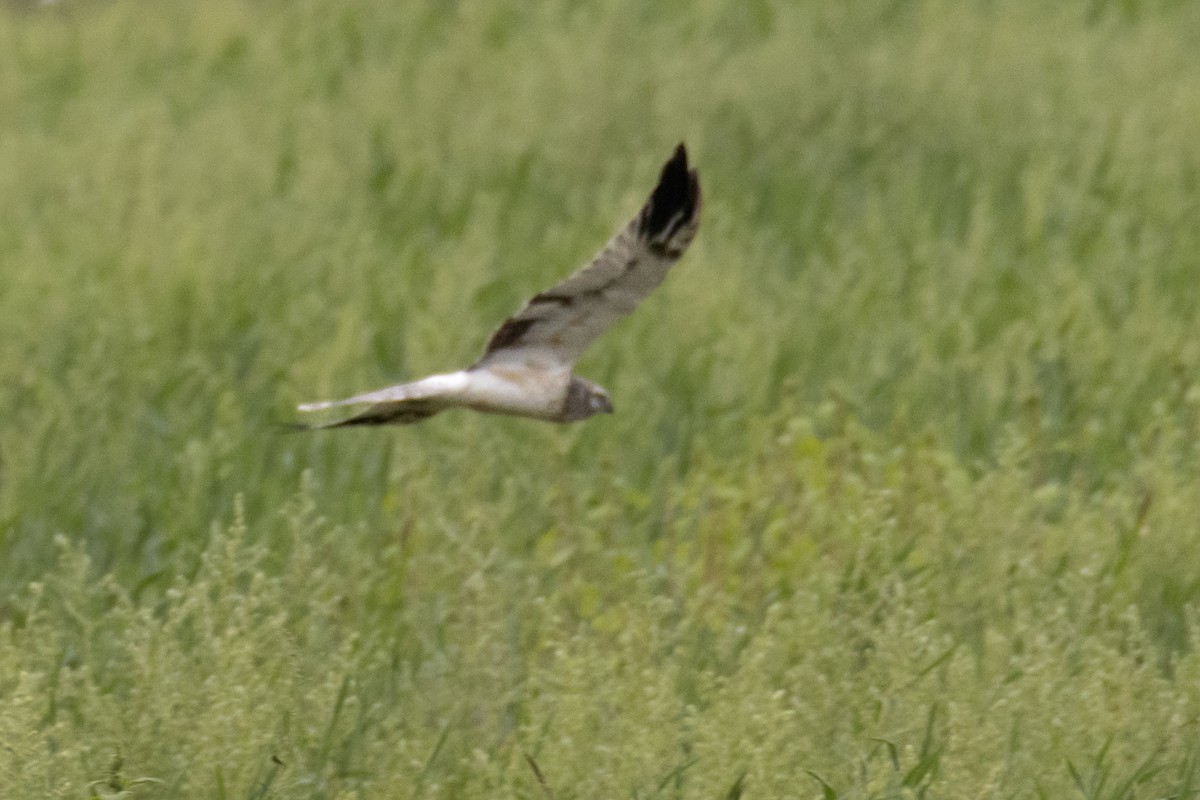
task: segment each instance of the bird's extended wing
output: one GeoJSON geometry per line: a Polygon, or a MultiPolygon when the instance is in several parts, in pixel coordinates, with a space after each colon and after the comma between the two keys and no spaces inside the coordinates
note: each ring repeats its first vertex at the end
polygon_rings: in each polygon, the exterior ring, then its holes
{"type": "Polygon", "coordinates": [[[418,381],[398,385],[340,400],[301,404],[297,409],[302,412],[312,412],[348,406],[367,406],[362,410],[349,417],[330,422],[303,426],[308,428],[319,429],[350,426],[415,423],[457,404],[468,382],[465,371],[431,376],[418,381]]]}
{"type": "Polygon", "coordinates": [[[697,170],[688,168],[686,149],[681,143],[664,166],[657,186],[639,213],[588,265],[549,290],[537,294],[493,333],[476,367],[513,359],[520,360],[535,352],[562,365],[571,365],[587,347],[617,320],[631,312],[643,298],[662,282],[670,266],[681,256],[694,237],[699,224],[700,192],[697,170]]]}

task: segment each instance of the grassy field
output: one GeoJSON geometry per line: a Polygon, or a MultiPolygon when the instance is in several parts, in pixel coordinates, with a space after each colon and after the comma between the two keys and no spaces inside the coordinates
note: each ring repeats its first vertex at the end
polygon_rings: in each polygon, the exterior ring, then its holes
{"type": "Polygon", "coordinates": [[[1200,5],[1181,2],[772,2],[764,0],[525,2],[64,2],[0,5],[0,798],[273,798],[1185,798],[1200,795],[1200,5]],[[700,166],[706,200],[700,237],[660,291],[587,353],[579,372],[610,388],[618,413],[569,428],[455,412],[408,429],[285,434],[295,402],[346,394],[470,362],[500,318],[581,263],[636,210],[678,140],[700,166]]]}

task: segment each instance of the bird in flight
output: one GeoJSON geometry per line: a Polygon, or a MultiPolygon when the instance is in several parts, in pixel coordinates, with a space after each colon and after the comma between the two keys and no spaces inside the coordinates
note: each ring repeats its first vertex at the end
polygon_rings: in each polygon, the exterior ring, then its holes
{"type": "Polygon", "coordinates": [[[573,374],[574,363],[588,346],[617,320],[631,312],[663,280],[670,266],[682,256],[698,229],[701,201],[697,170],[688,168],[686,149],[681,142],[663,168],[657,185],[638,214],[583,268],[550,289],[533,296],[523,308],[503,322],[491,336],[481,357],[467,369],[432,376],[340,400],[301,404],[300,412],[315,412],[333,408],[363,406],[357,413],[336,421],[303,426],[312,429],[385,424],[412,424],[454,407],[561,423],[583,420],[598,413],[612,413],[613,407],[605,389],[573,374]]]}

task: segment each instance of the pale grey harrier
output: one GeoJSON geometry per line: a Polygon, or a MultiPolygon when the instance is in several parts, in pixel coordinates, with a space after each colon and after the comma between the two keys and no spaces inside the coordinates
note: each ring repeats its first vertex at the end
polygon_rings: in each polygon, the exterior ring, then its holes
{"type": "Polygon", "coordinates": [[[662,170],[659,182],[642,210],[588,265],[549,290],[536,295],[493,333],[480,359],[468,369],[441,374],[345,399],[300,405],[298,410],[308,412],[343,406],[366,405],[364,409],[350,417],[311,428],[414,423],[449,408],[458,407],[556,422],[573,422],[614,409],[604,389],[572,374],[573,364],[586,348],[618,319],[631,312],[641,300],[662,282],[670,266],[680,257],[693,238],[699,225],[700,193],[697,170],[688,170],[686,149],[680,144],[662,170]]]}

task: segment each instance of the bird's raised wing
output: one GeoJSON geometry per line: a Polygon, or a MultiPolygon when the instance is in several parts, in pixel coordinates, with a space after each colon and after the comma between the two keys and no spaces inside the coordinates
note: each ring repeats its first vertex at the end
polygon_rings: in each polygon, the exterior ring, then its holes
{"type": "Polygon", "coordinates": [[[492,335],[476,367],[509,360],[523,360],[534,354],[569,367],[599,335],[617,320],[631,312],[643,298],[662,282],[670,266],[681,256],[694,237],[699,224],[700,192],[697,170],[688,168],[686,149],[681,143],[664,166],[657,186],[639,213],[588,265],[549,290],[536,294],[523,308],[504,322],[492,335]]]}

